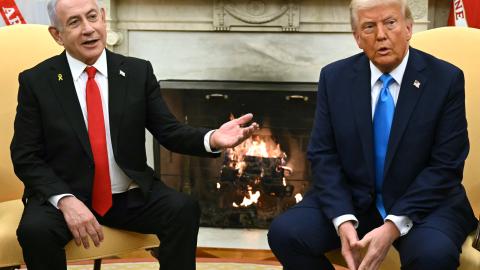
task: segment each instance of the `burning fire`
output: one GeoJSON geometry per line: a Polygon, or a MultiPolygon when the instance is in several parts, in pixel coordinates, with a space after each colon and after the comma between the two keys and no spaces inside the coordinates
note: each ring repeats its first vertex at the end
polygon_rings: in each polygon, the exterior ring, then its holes
{"type": "Polygon", "coordinates": [[[299,203],[302,199],[303,201],[303,198],[301,194],[299,193],[298,193],[295,195],[296,203],[299,203]]]}
{"type": "MultiPolygon", "coordinates": [[[[242,203],[238,204],[234,202],[233,207],[245,207],[257,203],[262,191],[271,194],[277,194],[265,189],[263,181],[268,181],[266,182],[267,187],[275,186],[277,183],[287,188],[287,181],[285,177],[290,175],[293,171],[291,167],[286,166],[286,160],[287,156],[278,143],[274,141],[268,130],[263,130],[263,133],[254,135],[236,147],[225,150],[225,158],[223,167],[221,173],[221,181],[233,182],[244,188],[247,187],[242,203]],[[254,188],[257,191],[253,192],[254,188]]],[[[223,184],[217,183],[217,189],[221,189],[223,184]]],[[[229,117],[233,119],[233,114],[229,117]]]]}
{"type": "Polygon", "coordinates": [[[272,142],[268,143],[259,135],[253,135],[252,137],[246,140],[241,144],[233,148],[226,149],[226,155],[229,162],[229,166],[238,170],[238,174],[243,174],[246,164],[244,160],[246,156],[254,157],[269,158],[277,158],[281,159],[282,167],[281,165],[279,169],[281,168],[287,170],[291,173],[292,171],[291,167],[284,166],[286,163],[286,153],[282,151],[279,144],[272,142]]]}
{"type": "Polygon", "coordinates": [[[234,201],[232,205],[237,208],[237,207],[241,206],[246,207],[252,204],[256,204],[257,203],[260,196],[260,191],[256,191],[254,194],[252,191],[252,189],[249,185],[248,188],[248,195],[244,197],[242,203],[239,205],[237,205],[234,201]]]}

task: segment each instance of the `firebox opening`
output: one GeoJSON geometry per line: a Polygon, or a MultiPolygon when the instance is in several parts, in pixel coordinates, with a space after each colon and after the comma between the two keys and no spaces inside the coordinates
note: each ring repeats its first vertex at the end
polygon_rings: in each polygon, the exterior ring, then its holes
{"type": "Polygon", "coordinates": [[[310,178],[310,171],[305,155],[314,114],[316,84],[311,83],[245,82],[219,81],[161,81],[162,95],[172,112],[177,118],[194,126],[215,128],[227,120],[249,112],[254,113],[254,119],[262,128],[249,139],[232,149],[226,149],[218,159],[209,159],[185,156],[172,153],[156,144],[154,153],[156,174],[168,185],[196,197],[199,201],[202,209],[201,226],[240,228],[267,228],[274,217],[300,201],[309,186],[310,178]]]}

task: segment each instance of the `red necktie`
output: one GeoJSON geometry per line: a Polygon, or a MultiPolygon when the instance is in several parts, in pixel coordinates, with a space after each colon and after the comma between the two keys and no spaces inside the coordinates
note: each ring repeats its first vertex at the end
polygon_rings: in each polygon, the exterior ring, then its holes
{"type": "Polygon", "coordinates": [[[94,67],[87,67],[86,70],[88,77],[86,88],[86,99],[88,119],[88,133],[94,160],[95,168],[92,195],[92,207],[99,215],[104,216],[112,205],[112,198],[111,187],[107,149],[105,128],[101,97],[98,85],[95,80],[95,75],[97,71],[94,67]]]}

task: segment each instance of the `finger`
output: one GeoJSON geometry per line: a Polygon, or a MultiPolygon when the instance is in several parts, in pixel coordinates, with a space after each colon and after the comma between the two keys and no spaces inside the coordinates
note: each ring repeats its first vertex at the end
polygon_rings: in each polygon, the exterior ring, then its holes
{"type": "Polygon", "coordinates": [[[355,269],[358,269],[358,267],[360,264],[362,260],[362,258],[359,253],[358,251],[352,251],[353,255],[354,262],[355,266],[355,269]]]}
{"type": "Polygon", "coordinates": [[[363,249],[367,247],[370,241],[370,238],[367,233],[360,241],[355,241],[357,242],[352,243],[352,246],[357,249],[363,249]]]}
{"type": "Polygon", "coordinates": [[[95,220],[94,225],[94,227],[99,237],[100,242],[102,242],[104,240],[104,236],[102,226],[97,222],[99,221],[95,220]]]}
{"type": "Polygon", "coordinates": [[[348,258],[350,259],[344,258],[347,264],[347,268],[350,270],[357,270],[357,264],[355,260],[354,261],[353,257],[348,258]]]}
{"type": "MultiPolygon", "coordinates": [[[[374,252],[370,255],[371,261],[370,259],[369,268],[367,269],[375,270],[379,269],[379,268],[385,257],[386,253],[381,252],[383,251],[377,250],[379,251],[374,252]]],[[[388,253],[388,250],[387,251],[388,253]]]]}
{"type": "Polygon", "coordinates": [[[251,136],[253,133],[253,128],[251,127],[244,127],[246,128],[242,128],[238,137],[237,138],[237,142],[240,142],[251,136]]]}
{"type": "Polygon", "coordinates": [[[98,247],[100,245],[100,241],[99,236],[93,224],[89,224],[88,226],[87,224],[87,228],[86,230],[88,234],[92,240],[94,244],[94,245],[98,247]]]}
{"type": "Polygon", "coordinates": [[[353,252],[353,258],[355,261],[355,265],[358,267],[362,261],[363,258],[362,255],[359,250],[355,249],[353,252]]]}
{"type": "Polygon", "coordinates": [[[361,263],[363,259],[363,257],[360,250],[356,248],[352,247],[351,250],[354,263],[356,269],[358,270],[358,268],[361,263]]]}
{"type": "Polygon", "coordinates": [[[69,227],[70,230],[73,236],[75,243],[77,246],[81,246],[81,240],[78,230],[72,227],[69,227]]]}
{"type": "Polygon", "coordinates": [[[383,260],[378,260],[380,259],[376,258],[372,261],[371,268],[369,269],[374,270],[375,270],[379,269],[380,265],[382,261],[383,260]]]}
{"type": "Polygon", "coordinates": [[[251,136],[253,134],[254,130],[254,129],[251,125],[250,127],[244,128],[243,131],[243,138],[247,138],[251,136]]]}
{"type": "Polygon", "coordinates": [[[240,125],[250,122],[253,118],[253,114],[249,113],[247,114],[246,114],[236,119],[235,118],[236,123],[240,125]]]}
{"type": "Polygon", "coordinates": [[[93,228],[89,228],[87,231],[90,237],[90,238],[93,242],[96,247],[98,247],[100,244],[99,236],[98,235],[94,229],[93,228]]]}
{"type": "Polygon", "coordinates": [[[373,269],[371,267],[371,261],[366,260],[366,258],[364,258],[360,264],[360,267],[359,265],[358,270],[369,270],[373,269]]]}
{"type": "Polygon", "coordinates": [[[72,234],[74,240],[76,245],[79,246],[81,245],[81,241],[77,226],[76,226],[73,224],[71,224],[70,220],[67,220],[67,226],[72,234]]]}
{"type": "Polygon", "coordinates": [[[350,250],[346,249],[342,251],[342,254],[349,270],[356,270],[355,265],[355,261],[350,250]]]}
{"type": "Polygon", "coordinates": [[[369,266],[369,262],[367,261],[367,257],[365,257],[360,264],[358,268],[358,270],[365,270],[370,269],[369,266]]]}
{"type": "Polygon", "coordinates": [[[357,270],[357,268],[355,262],[356,261],[351,260],[347,261],[345,258],[345,260],[347,264],[347,268],[350,270],[357,270]]]}
{"type": "Polygon", "coordinates": [[[87,249],[89,248],[89,244],[88,235],[85,229],[85,227],[80,227],[79,230],[80,238],[82,242],[84,247],[87,249]]]}
{"type": "Polygon", "coordinates": [[[373,248],[369,247],[365,256],[360,265],[359,270],[362,269],[371,269],[373,262],[378,255],[374,250],[373,248]]]}

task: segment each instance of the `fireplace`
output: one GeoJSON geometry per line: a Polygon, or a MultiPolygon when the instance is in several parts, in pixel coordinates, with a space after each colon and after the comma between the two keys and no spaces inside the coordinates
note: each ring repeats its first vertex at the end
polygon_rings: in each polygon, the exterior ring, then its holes
{"type": "Polygon", "coordinates": [[[310,169],[305,155],[314,116],[316,83],[221,81],[201,81],[167,80],[160,82],[162,94],[171,111],[179,120],[194,126],[216,128],[229,119],[250,112],[254,114],[254,120],[262,127],[251,138],[233,149],[226,149],[219,158],[213,159],[185,156],[173,153],[154,143],[154,160],[156,173],[166,184],[182,192],[190,194],[199,200],[202,211],[201,226],[240,228],[267,228],[273,218],[301,200],[309,185],[311,177],[310,169]]]}

